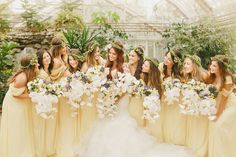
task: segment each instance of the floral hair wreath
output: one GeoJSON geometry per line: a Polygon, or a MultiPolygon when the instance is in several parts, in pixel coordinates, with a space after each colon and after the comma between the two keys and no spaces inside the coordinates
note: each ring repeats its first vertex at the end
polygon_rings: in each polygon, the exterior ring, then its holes
{"type": "Polygon", "coordinates": [[[189,58],[199,66],[201,67],[202,65],[201,66],[201,61],[200,57],[199,57],[196,55],[191,55],[187,54],[186,56],[185,54],[185,58],[189,58]]]}
{"type": "Polygon", "coordinates": [[[145,57],[145,61],[150,61],[157,67],[159,67],[159,61],[153,58],[145,57]]]}
{"type": "Polygon", "coordinates": [[[105,48],[106,51],[108,51],[113,47],[123,51],[123,48],[118,45],[114,43],[110,43],[112,44],[108,44],[105,48]]]}
{"type": "Polygon", "coordinates": [[[143,53],[142,48],[138,47],[134,48],[134,51],[140,55],[143,56],[144,55],[144,51],[143,53]]]}
{"type": "Polygon", "coordinates": [[[71,53],[70,55],[74,58],[80,61],[80,62],[84,62],[85,58],[84,55],[80,54],[82,55],[76,55],[78,54],[71,53]]]}
{"type": "Polygon", "coordinates": [[[38,60],[36,54],[33,54],[33,55],[32,59],[31,59],[29,64],[25,66],[22,66],[21,64],[21,68],[24,69],[28,69],[30,67],[38,64],[38,60]]]}
{"type": "Polygon", "coordinates": [[[87,54],[92,53],[97,46],[98,46],[100,45],[96,42],[93,42],[86,52],[84,53],[87,54]]]}
{"type": "Polygon", "coordinates": [[[211,60],[216,60],[216,61],[221,63],[229,70],[230,70],[230,66],[228,62],[229,58],[225,55],[217,55],[213,57],[211,57],[211,60]]]}
{"type": "Polygon", "coordinates": [[[65,47],[66,45],[66,44],[62,42],[63,43],[57,44],[52,44],[52,47],[53,49],[58,48],[65,47]]]}
{"type": "Polygon", "coordinates": [[[177,64],[179,66],[181,66],[183,63],[182,59],[176,55],[174,51],[172,50],[168,51],[174,56],[174,58],[173,62],[177,64]]]}

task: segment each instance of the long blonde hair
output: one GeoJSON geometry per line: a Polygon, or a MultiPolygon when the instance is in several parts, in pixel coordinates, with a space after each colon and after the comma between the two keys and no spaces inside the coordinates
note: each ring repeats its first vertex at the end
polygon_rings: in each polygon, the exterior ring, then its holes
{"type": "Polygon", "coordinates": [[[98,47],[98,44],[93,42],[92,42],[88,44],[87,49],[87,54],[85,60],[86,64],[87,62],[88,67],[99,65],[99,62],[98,61],[94,59],[95,54],[98,47]]]}
{"type": "Polygon", "coordinates": [[[184,59],[186,60],[187,58],[191,60],[193,65],[193,71],[190,73],[186,73],[183,69],[183,81],[187,81],[191,79],[193,79],[197,81],[204,81],[203,78],[202,74],[203,72],[203,68],[201,67],[201,63],[197,63],[199,62],[197,61],[193,58],[189,56],[188,56],[184,59]]]}
{"type": "Polygon", "coordinates": [[[34,64],[32,64],[32,60],[34,59],[34,55],[30,54],[25,54],[21,57],[20,62],[20,64],[21,68],[11,77],[8,79],[8,84],[9,84],[15,81],[16,76],[17,76],[21,73],[25,73],[27,78],[27,82],[28,82],[34,79],[36,76],[37,75],[35,71],[35,66],[38,66],[34,64]]]}

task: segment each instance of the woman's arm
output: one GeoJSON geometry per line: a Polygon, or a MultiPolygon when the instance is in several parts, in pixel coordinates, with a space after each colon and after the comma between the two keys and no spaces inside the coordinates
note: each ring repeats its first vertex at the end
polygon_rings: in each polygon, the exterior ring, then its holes
{"type": "Polygon", "coordinates": [[[87,62],[85,62],[82,64],[81,71],[82,72],[86,73],[88,69],[88,65],[87,62]]]}
{"type": "Polygon", "coordinates": [[[223,112],[226,106],[228,98],[232,91],[233,85],[234,84],[226,84],[222,90],[222,96],[220,101],[218,107],[216,115],[217,118],[219,118],[223,112]]]}
{"type": "Polygon", "coordinates": [[[25,99],[29,98],[29,94],[28,93],[24,93],[18,96],[13,96],[16,98],[21,99],[25,99]]]}
{"type": "MultiPolygon", "coordinates": [[[[27,88],[27,78],[26,74],[22,72],[23,73],[21,73],[18,75],[16,77],[14,81],[14,87],[17,88],[23,88],[23,87],[27,88]]],[[[13,95],[16,99],[17,98],[22,99],[29,98],[29,97],[28,93],[24,93],[20,95],[14,95],[14,92],[13,95]]]]}

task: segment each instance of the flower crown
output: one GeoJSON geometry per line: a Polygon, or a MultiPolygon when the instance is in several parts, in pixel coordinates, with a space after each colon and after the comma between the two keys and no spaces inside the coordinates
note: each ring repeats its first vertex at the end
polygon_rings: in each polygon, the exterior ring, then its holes
{"type": "Polygon", "coordinates": [[[227,56],[223,55],[217,55],[213,57],[211,57],[211,60],[217,60],[215,61],[222,63],[229,71],[230,69],[230,67],[228,62],[229,58],[227,56]]]}
{"type": "Polygon", "coordinates": [[[70,55],[74,58],[75,58],[81,62],[84,62],[85,60],[85,56],[83,55],[79,55],[71,53],[70,55]]]}
{"type": "Polygon", "coordinates": [[[25,66],[21,65],[21,68],[24,69],[28,69],[30,67],[38,64],[38,60],[36,55],[34,54],[32,58],[33,59],[31,59],[29,64],[25,66]]]}
{"type": "Polygon", "coordinates": [[[150,61],[157,67],[159,67],[159,61],[153,58],[145,57],[145,60],[150,61]]]}
{"type": "Polygon", "coordinates": [[[168,51],[174,56],[174,58],[173,62],[177,64],[179,66],[181,66],[183,63],[182,59],[176,55],[174,51],[172,50],[168,51]]]}
{"type": "Polygon", "coordinates": [[[52,48],[56,48],[65,47],[65,43],[61,42],[63,43],[57,44],[52,44],[52,48]]]}
{"type": "Polygon", "coordinates": [[[123,51],[123,48],[118,45],[114,43],[110,43],[112,44],[108,44],[105,48],[107,51],[111,49],[113,47],[123,51]]]}
{"type": "Polygon", "coordinates": [[[185,58],[189,58],[199,66],[201,67],[201,61],[200,57],[199,57],[196,55],[191,55],[187,54],[185,57],[185,58]]]}
{"type": "Polygon", "coordinates": [[[137,47],[134,49],[134,53],[135,52],[142,56],[144,55],[144,53],[142,49],[143,48],[137,47]]]}
{"type": "Polygon", "coordinates": [[[84,53],[87,54],[92,53],[95,48],[96,47],[100,45],[96,42],[94,42],[90,45],[92,46],[89,46],[88,50],[84,53]]]}

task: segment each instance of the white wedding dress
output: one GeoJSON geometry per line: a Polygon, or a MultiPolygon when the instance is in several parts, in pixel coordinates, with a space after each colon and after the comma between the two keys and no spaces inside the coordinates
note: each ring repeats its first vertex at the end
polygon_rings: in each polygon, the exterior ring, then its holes
{"type": "Polygon", "coordinates": [[[145,129],[139,128],[135,120],[130,116],[128,112],[128,108],[129,98],[127,94],[119,101],[118,105],[119,111],[116,116],[112,119],[98,119],[91,131],[87,136],[81,143],[78,149],[78,153],[79,157],[194,157],[191,151],[185,147],[166,144],[158,143],[155,140],[152,136],[145,132],[145,129]]]}

